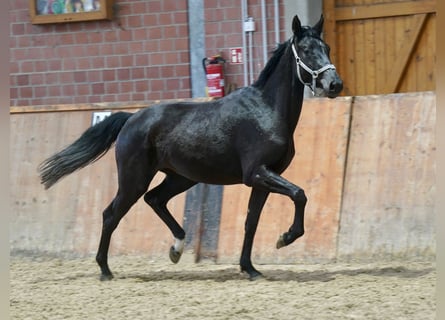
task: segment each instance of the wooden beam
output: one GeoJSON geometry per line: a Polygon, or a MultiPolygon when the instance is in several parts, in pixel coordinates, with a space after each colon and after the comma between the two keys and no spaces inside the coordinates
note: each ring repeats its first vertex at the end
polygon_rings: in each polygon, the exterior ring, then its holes
{"type": "Polygon", "coordinates": [[[77,104],[66,104],[52,105],[30,106],[10,106],[10,114],[23,113],[57,112],[78,111],[86,111],[109,110],[132,109],[139,109],[147,107],[153,105],[157,104],[161,104],[183,102],[204,102],[213,100],[213,98],[205,97],[200,98],[184,99],[156,100],[148,101],[145,103],[133,103],[129,102],[125,103],[124,102],[106,103],[77,104]]]}
{"type": "Polygon", "coordinates": [[[336,21],[342,21],[363,19],[380,18],[385,17],[417,14],[436,13],[436,0],[420,0],[416,1],[412,0],[411,1],[395,2],[353,6],[339,7],[335,8],[335,17],[336,21]]]}
{"type": "Polygon", "coordinates": [[[385,83],[384,91],[388,93],[392,93],[396,92],[405,69],[414,50],[419,37],[427,19],[428,14],[420,14],[415,16],[415,20],[411,29],[412,31],[408,33],[405,33],[405,38],[402,44],[397,53],[397,58],[394,62],[385,83]]]}
{"type": "Polygon", "coordinates": [[[330,57],[333,64],[337,63],[336,55],[337,57],[336,30],[335,4],[335,0],[324,0],[323,3],[323,14],[325,19],[324,26],[324,31],[323,33],[325,42],[331,47],[330,57]]]}

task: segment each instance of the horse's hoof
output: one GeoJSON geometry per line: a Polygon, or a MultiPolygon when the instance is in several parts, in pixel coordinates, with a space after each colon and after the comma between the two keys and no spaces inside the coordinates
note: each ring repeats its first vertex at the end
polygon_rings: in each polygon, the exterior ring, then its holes
{"type": "Polygon", "coordinates": [[[175,250],[174,246],[173,245],[170,249],[169,256],[171,261],[176,264],[177,263],[178,263],[181,257],[182,253],[175,250]]]}
{"type": "Polygon", "coordinates": [[[276,244],[276,248],[279,249],[285,246],[286,246],[286,244],[284,240],[284,234],[280,236],[276,244]]]}
{"type": "Polygon", "coordinates": [[[100,279],[100,281],[109,281],[113,279],[113,275],[111,273],[109,274],[101,274],[100,279]]]}
{"type": "Polygon", "coordinates": [[[266,278],[262,275],[263,274],[257,271],[256,271],[250,274],[249,275],[249,280],[252,281],[258,281],[266,278]]]}

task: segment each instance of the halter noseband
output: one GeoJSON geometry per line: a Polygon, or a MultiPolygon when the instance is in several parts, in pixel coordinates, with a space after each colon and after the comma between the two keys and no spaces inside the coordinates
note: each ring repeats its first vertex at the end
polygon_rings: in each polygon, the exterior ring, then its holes
{"type": "Polygon", "coordinates": [[[294,56],[296,60],[297,68],[297,74],[300,81],[303,85],[307,85],[311,90],[313,95],[315,95],[314,91],[316,87],[316,80],[320,74],[327,70],[332,69],[336,69],[334,65],[332,64],[328,64],[324,66],[317,70],[313,70],[304,63],[298,55],[293,42],[292,40],[292,49],[294,56]],[[301,76],[300,71],[300,67],[301,67],[307,72],[312,75],[312,83],[308,83],[304,82],[301,76]]]}

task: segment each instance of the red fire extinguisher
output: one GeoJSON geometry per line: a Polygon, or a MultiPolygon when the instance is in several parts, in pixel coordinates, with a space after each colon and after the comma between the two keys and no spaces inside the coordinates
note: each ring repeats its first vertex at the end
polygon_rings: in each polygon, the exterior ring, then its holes
{"type": "Polygon", "coordinates": [[[204,58],[202,62],[203,64],[204,71],[206,75],[207,88],[206,89],[208,97],[224,97],[224,73],[223,66],[226,61],[220,55],[216,55],[208,58],[204,58]]]}

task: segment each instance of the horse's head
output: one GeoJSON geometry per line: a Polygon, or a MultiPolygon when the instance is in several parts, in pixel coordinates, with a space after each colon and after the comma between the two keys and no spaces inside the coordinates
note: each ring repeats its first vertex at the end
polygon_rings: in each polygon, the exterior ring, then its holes
{"type": "Polygon", "coordinates": [[[297,15],[293,19],[292,27],[294,35],[292,38],[292,49],[296,62],[296,72],[299,79],[302,83],[310,87],[315,96],[333,98],[337,97],[343,88],[343,83],[329,57],[329,47],[321,38],[324,20],[322,15],[319,21],[312,27],[302,26],[297,15]]]}

